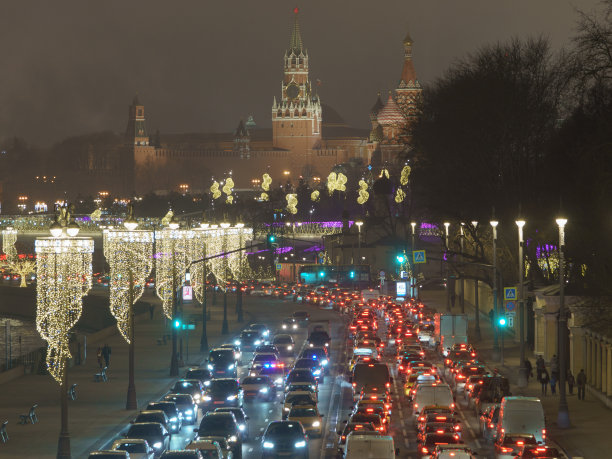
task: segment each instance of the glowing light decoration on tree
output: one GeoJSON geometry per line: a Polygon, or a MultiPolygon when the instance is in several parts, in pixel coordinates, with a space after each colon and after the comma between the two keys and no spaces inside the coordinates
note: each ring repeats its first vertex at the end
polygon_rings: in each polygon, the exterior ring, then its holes
{"type": "Polygon", "coordinates": [[[297,205],[298,203],[297,194],[290,193],[286,195],[287,205],[286,207],[288,211],[292,214],[297,214],[297,205]]]}
{"type": "Polygon", "coordinates": [[[214,199],[218,199],[222,194],[220,190],[219,189],[220,184],[218,182],[214,181],[210,188],[210,190],[212,194],[212,198],[214,199]]]}
{"type": "Polygon", "coordinates": [[[368,185],[364,180],[360,180],[359,183],[359,195],[357,199],[358,204],[362,205],[366,203],[367,202],[369,198],[368,185]]]}
{"type": "Polygon", "coordinates": [[[260,196],[259,200],[262,201],[269,201],[269,196],[267,192],[270,190],[270,186],[272,182],[272,179],[270,175],[266,173],[264,173],[262,177],[262,183],[261,187],[263,191],[260,196]]]}
{"type": "Polygon", "coordinates": [[[394,198],[396,203],[402,203],[406,196],[406,193],[400,188],[398,188],[396,192],[395,198],[394,198]]]}
{"type": "Polygon", "coordinates": [[[320,197],[320,193],[318,190],[314,190],[311,194],[311,201],[315,202],[319,201],[320,197]]]}
{"type": "Polygon", "coordinates": [[[163,311],[167,318],[172,319],[173,317],[173,285],[175,289],[180,285],[183,276],[190,261],[188,253],[190,241],[194,236],[194,231],[190,230],[176,229],[166,228],[156,233],[155,238],[157,245],[156,250],[157,250],[155,263],[156,275],[156,293],[162,302],[163,311]]]}
{"type": "Polygon", "coordinates": [[[35,260],[27,258],[25,255],[19,256],[16,246],[18,232],[12,228],[8,228],[2,231],[2,249],[6,256],[5,264],[12,271],[20,275],[20,287],[24,288],[28,286],[26,280],[28,274],[35,272],[36,264],[35,260]]]}
{"type": "Polygon", "coordinates": [[[400,179],[400,184],[404,186],[408,184],[410,176],[411,171],[411,167],[406,165],[402,170],[401,172],[400,179]]]}
{"type": "Polygon", "coordinates": [[[104,234],[104,254],[110,267],[110,306],[111,314],[117,319],[117,327],[126,341],[130,343],[129,322],[130,305],[129,300],[129,280],[132,276],[133,288],[133,305],[142,296],[147,279],[153,268],[153,245],[154,237],[152,231],[142,230],[106,230],[104,234]]]}
{"type": "Polygon", "coordinates": [[[35,241],[35,249],[37,256],[37,310],[36,323],[38,332],[49,345],[46,360],[49,372],[58,383],[62,383],[67,359],[71,357],[69,349],[69,333],[82,314],[82,299],[92,287],[92,255],[94,248],[94,241],[90,238],[64,237],[40,238],[35,241]]]}
{"type": "MultiPolygon", "coordinates": [[[[240,251],[229,255],[229,268],[234,279],[238,281],[244,280],[248,278],[250,273],[250,268],[246,259],[245,251],[240,251]]],[[[253,232],[252,228],[245,228],[243,225],[239,224],[234,228],[228,229],[228,230],[232,236],[230,239],[230,244],[234,244],[234,246],[230,246],[227,250],[233,250],[241,248],[245,246],[246,242],[252,240],[253,236],[253,232]]]]}

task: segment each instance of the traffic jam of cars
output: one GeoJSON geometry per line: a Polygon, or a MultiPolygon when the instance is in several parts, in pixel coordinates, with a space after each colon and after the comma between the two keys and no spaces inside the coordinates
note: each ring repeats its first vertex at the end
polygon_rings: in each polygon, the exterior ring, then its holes
{"type": "Polygon", "coordinates": [[[336,457],[390,459],[395,457],[468,458],[478,456],[501,458],[560,458],[565,456],[548,442],[542,405],[538,398],[513,396],[507,379],[485,365],[467,338],[467,316],[460,314],[435,313],[420,302],[381,296],[375,291],[320,287],[314,289],[260,286],[250,293],[317,306],[316,311],[332,308],[333,319],[322,319],[306,306],[271,324],[251,323],[226,343],[213,348],[202,365],[188,369],[158,401],[151,402],[133,420],[126,431],[106,449],[91,453],[91,458],[120,457],[206,458],[277,457],[329,457],[330,445],[336,457]],[[262,409],[268,412],[262,424],[253,425],[253,419],[262,409]],[[322,439],[321,451],[313,455],[312,439],[322,439]],[[171,438],[185,433],[184,444],[179,446],[171,438]],[[337,333],[331,331],[333,321],[338,322],[337,333]],[[473,410],[469,422],[464,414],[473,410]],[[340,395],[332,395],[337,386],[340,395]],[[323,389],[326,401],[321,405],[323,389]],[[489,445],[481,451],[480,444],[489,445]]]}

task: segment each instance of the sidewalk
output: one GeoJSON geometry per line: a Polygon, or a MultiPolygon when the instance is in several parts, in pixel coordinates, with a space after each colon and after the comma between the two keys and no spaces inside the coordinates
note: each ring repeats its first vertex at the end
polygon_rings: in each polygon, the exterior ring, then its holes
{"type": "MultiPolygon", "coordinates": [[[[88,344],[86,364],[68,369],[68,386],[77,382],[77,400],[69,401],[68,413],[72,458],[86,458],[90,451],[98,449],[132,419],[137,411],[125,411],[128,380],[128,345],[117,332],[103,342],[88,344]],[[99,371],[96,356],[97,346],[103,346],[106,341],[112,349],[107,382],[94,383],[93,375],[99,371]]],[[[9,420],[7,429],[10,440],[5,444],[0,443],[0,457],[8,459],[17,458],[55,458],[60,427],[60,387],[50,375],[27,375],[0,386],[0,423],[9,420]],[[33,403],[39,404],[37,411],[39,423],[32,425],[18,425],[19,415],[27,412],[33,403]]],[[[151,400],[160,398],[176,378],[169,376],[169,366],[172,346],[170,341],[164,345],[158,345],[157,341],[165,332],[160,303],[155,308],[154,320],[150,320],[149,313],[137,319],[135,333],[136,387],[139,410],[151,400]]],[[[230,335],[221,336],[222,309],[222,299],[218,298],[217,306],[211,306],[212,319],[207,324],[209,347],[217,344],[238,331],[251,320],[250,308],[244,307],[244,323],[236,323],[235,306],[235,296],[231,294],[228,298],[228,316],[230,335]]],[[[201,323],[201,309],[191,306],[184,306],[185,321],[199,318],[195,331],[189,332],[189,360],[185,359],[185,365],[198,365],[206,356],[200,353],[201,323]]],[[[185,368],[180,368],[179,375],[183,374],[185,368]]]]}
{"type": "MultiPolygon", "coordinates": [[[[559,429],[556,422],[558,413],[559,395],[551,395],[549,386],[547,396],[541,396],[541,385],[535,378],[531,378],[526,389],[518,389],[517,384],[520,355],[519,345],[515,342],[513,337],[506,337],[504,344],[504,365],[500,366],[493,358],[493,330],[488,316],[481,313],[480,319],[481,339],[478,343],[471,338],[475,335],[474,309],[473,305],[465,301],[465,311],[469,317],[469,330],[470,340],[476,347],[484,362],[497,369],[510,380],[513,395],[535,396],[541,398],[545,413],[549,435],[552,440],[561,446],[570,457],[577,458],[602,458],[611,456],[609,445],[605,439],[609,434],[609,427],[612,423],[612,412],[587,391],[585,401],[578,400],[576,387],[572,396],[566,391],[570,418],[572,426],[568,429],[559,429]]],[[[442,291],[421,291],[422,300],[429,306],[441,312],[446,311],[446,293],[442,291]]],[[[532,363],[535,376],[535,358],[532,351],[527,348],[526,356],[532,363]]],[[[459,312],[458,303],[452,312],[459,312]]]]}

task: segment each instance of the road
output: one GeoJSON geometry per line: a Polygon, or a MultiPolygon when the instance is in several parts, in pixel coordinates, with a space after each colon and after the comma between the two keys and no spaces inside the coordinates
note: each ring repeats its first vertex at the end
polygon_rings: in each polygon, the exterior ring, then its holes
{"type": "MultiPolygon", "coordinates": [[[[279,332],[281,320],[298,310],[308,310],[312,320],[329,320],[332,325],[331,368],[330,374],[320,386],[319,399],[319,410],[323,415],[323,435],[319,438],[312,438],[309,442],[310,458],[335,458],[337,453],[337,429],[343,426],[343,421],[348,419],[352,408],[352,388],[346,377],[347,360],[350,352],[349,342],[346,338],[346,318],[331,310],[322,310],[314,306],[298,304],[287,300],[248,297],[248,307],[257,313],[257,323],[266,323],[273,333],[279,332]]],[[[415,425],[411,407],[403,395],[402,381],[397,376],[393,347],[388,349],[392,355],[385,355],[384,359],[388,363],[394,377],[393,392],[393,409],[389,432],[394,438],[396,448],[400,448],[399,457],[420,457],[417,450],[415,425]]],[[[248,458],[261,458],[261,436],[269,421],[281,419],[282,397],[280,391],[275,402],[255,402],[245,403],[244,408],[249,420],[249,438],[243,445],[243,457],[248,458]]],[[[493,447],[479,438],[478,421],[472,409],[467,408],[462,393],[457,396],[457,409],[461,418],[464,442],[482,457],[493,457],[493,447]]],[[[194,438],[193,426],[184,426],[180,433],[172,436],[171,449],[181,449],[194,438]]],[[[242,364],[239,369],[239,379],[247,375],[248,363],[252,357],[252,353],[244,353],[242,359],[242,364]]],[[[293,335],[298,348],[304,345],[307,330],[299,329],[293,335]]],[[[429,352],[427,358],[439,364],[442,369],[441,361],[435,353],[429,352]]],[[[228,336],[224,342],[232,342],[236,337],[228,336]]],[[[384,336],[385,330],[383,325],[380,331],[380,336],[384,336]]],[[[290,365],[293,359],[285,359],[285,364],[290,365]]],[[[200,410],[196,427],[203,414],[200,410]]],[[[108,438],[109,445],[116,438],[108,438]]]]}

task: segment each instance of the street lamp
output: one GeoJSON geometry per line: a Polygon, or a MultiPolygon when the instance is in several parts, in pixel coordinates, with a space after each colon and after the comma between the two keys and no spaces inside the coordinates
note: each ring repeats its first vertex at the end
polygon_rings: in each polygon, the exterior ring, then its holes
{"type": "MultiPolygon", "coordinates": [[[[490,224],[492,228],[493,256],[493,303],[494,319],[497,321],[500,313],[498,306],[498,297],[497,274],[497,269],[496,265],[497,261],[496,251],[497,235],[497,227],[499,222],[495,220],[491,220],[490,224]]],[[[498,333],[501,322],[497,322],[494,330],[494,354],[499,353],[498,333]]],[[[505,324],[505,318],[504,320],[504,326],[505,324]]]]}
{"type": "MultiPolygon", "coordinates": [[[[465,229],[464,231],[465,223],[461,221],[460,228],[460,243],[461,261],[461,265],[463,270],[465,269],[464,264],[464,249],[465,229]]],[[[461,275],[460,284],[460,298],[461,314],[465,313],[465,298],[464,281],[464,277],[465,276],[461,275]]]]}
{"type": "Polygon", "coordinates": [[[522,219],[515,221],[518,228],[518,276],[519,284],[518,301],[519,305],[520,351],[520,356],[518,380],[518,385],[521,389],[527,387],[527,371],[525,365],[525,345],[524,340],[525,331],[524,294],[524,270],[523,247],[524,243],[523,236],[523,228],[526,222],[522,219]]]}
{"type": "Polygon", "coordinates": [[[358,264],[361,265],[361,228],[364,222],[359,220],[360,221],[356,221],[355,224],[358,228],[358,264]]]}
{"type": "Polygon", "coordinates": [[[129,344],[129,377],[127,394],[126,409],[131,410],[137,409],[137,402],[134,373],[135,369],[134,314],[134,303],[142,296],[147,279],[153,267],[153,246],[154,236],[152,231],[144,230],[136,230],[138,223],[133,216],[133,208],[130,204],[129,211],[129,217],[123,222],[128,231],[117,229],[104,231],[103,250],[110,268],[110,291],[109,300],[111,313],[117,321],[117,326],[121,334],[129,344]]]}
{"type": "MultiPolygon", "coordinates": [[[[475,330],[476,340],[480,341],[481,337],[480,321],[479,310],[479,290],[478,279],[474,279],[474,289],[475,293],[474,297],[475,317],[475,330]]],[[[471,223],[474,229],[474,233],[476,237],[477,226],[478,228],[478,222],[474,220],[471,223]]],[[[477,257],[478,255],[478,247],[479,246],[475,245],[474,252],[477,257]]]]}
{"type": "Polygon", "coordinates": [[[450,288],[449,270],[448,265],[449,261],[448,248],[449,228],[450,224],[449,222],[444,222],[445,232],[445,243],[446,265],[446,282],[447,304],[447,311],[451,313],[450,288]]]}
{"type": "Polygon", "coordinates": [[[412,258],[411,262],[412,266],[412,270],[411,295],[413,298],[418,297],[417,290],[417,281],[418,283],[416,272],[416,265],[414,262],[415,240],[416,222],[411,222],[411,246],[412,258]]]}
{"type": "Polygon", "coordinates": [[[69,339],[70,331],[80,318],[82,310],[82,299],[92,287],[92,255],[94,248],[93,238],[74,237],[78,231],[63,232],[71,223],[72,206],[68,207],[64,206],[57,209],[58,213],[51,237],[37,238],[35,242],[35,249],[37,256],[37,310],[36,323],[38,332],[48,344],[46,360],[48,371],[60,385],[61,428],[58,441],[57,459],[71,459],[70,437],[68,426],[68,396],[66,363],[71,356],[69,348],[69,339]]]}
{"type": "Polygon", "coordinates": [[[557,218],[556,220],[559,230],[559,295],[558,344],[559,367],[560,371],[559,383],[560,395],[557,422],[558,426],[565,429],[570,427],[569,411],[566,396],[566,382],[567,370],[566,351],[567,329],[567,313],[564,302],[565,270],[565,260],[564,256],[565,244],[565,233],[564,229],[567,222],[567,218],[557,218]]]}

